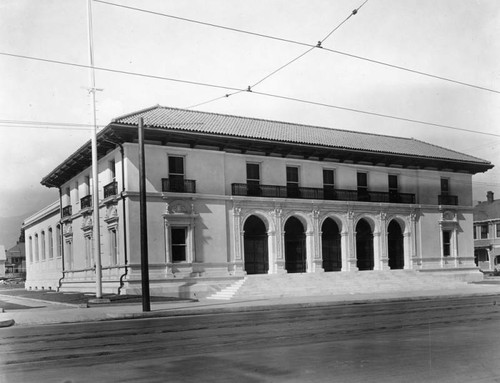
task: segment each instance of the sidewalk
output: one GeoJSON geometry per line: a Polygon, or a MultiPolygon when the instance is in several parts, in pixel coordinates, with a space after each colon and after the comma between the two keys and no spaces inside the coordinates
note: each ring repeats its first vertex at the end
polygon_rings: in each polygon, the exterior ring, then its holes
{"type": "Polygon", "coordinates": [[[233,300],[226,301],[201,299],[196,301],[188,300],[163,300],[155,301],[158,297],[152,297],[151,312],[142,312],[142,301],[139,296],[132,299],[121,299],[113,300],[109,303],[88,304],[51,301],[8,295],[12,292],[0,290],[0,327],[67,323],[124,319],[165,317],[189,315],[200,315],[218,313],[224,313],[307,307],[330,305],[343,305],[376,302],[391,300],[407,301],[448,297],[481,296],[487,295],[500,298],[500,280],[495,282],[468,284],[459,289],[394,292],[383,292],[356,294],[345,294],[322,296],[307,296],[288,298],[233,300]]]}

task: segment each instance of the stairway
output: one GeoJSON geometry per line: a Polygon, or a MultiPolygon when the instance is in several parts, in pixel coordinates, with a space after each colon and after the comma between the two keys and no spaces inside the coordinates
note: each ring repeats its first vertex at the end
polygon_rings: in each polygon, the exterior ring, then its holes
{"type": "Polygon", "coordinates": [[[245,278],[238,280],[229,286],[226,287],[216,293],[212,295],[207,297],[207,299],[220,300],[230,300],[237,293],[240,288],[245,282],[247,277],[246,276],[245,278]]]}
{"type": "Polygon", "coordinates": [[[312,296],[345,295],[367,293],[387,293],[436,290],[449,290],[465,286],[467,283],[465,277],[451,273],[424,273],[413,270],[392,270],[386,271],[336,272],[287,274],[273,275],[266,274],[256,275],[249,275],[206,299],[251,299],[312,296]]]}

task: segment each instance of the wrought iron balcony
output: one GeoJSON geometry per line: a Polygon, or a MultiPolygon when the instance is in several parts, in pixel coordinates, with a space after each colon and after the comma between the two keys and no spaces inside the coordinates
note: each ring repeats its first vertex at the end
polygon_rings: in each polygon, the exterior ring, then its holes
{"type": "Polygon", "coordinates": [[[196,193],[196,180],[176,179],[172,179],[162,178],[162,192],[169,192],[192,193],[196,193]]]}
{"type": "Polygon", "coordinates": [[[103,190],[104,196],[104,198],[106,198],[117,195],[117,182],[114,181],[104,186],[103,190]]]}
{"type": "Polygon", "coordinates": [[[72,214],[72,206],[70,205],[66,206],[62,209],[62,217],[70,217],[72,214]]]}
{"type": "Polygon", "coordinates": [[[438,204],[441,205],[458,205],[458,196],[450,195],[439,195],[438,198],[438,204]]]}
{"type": "Polygon", "coordinates": [[[80,199],[80,209],[91,208],[92,206],[92,196],[90,195],[88,195],[80,199]]]}
{"type": "Polygon", "coordinates": [[[308,199],[329,200],[352,201],[384,202],[389,203],[398,203],[415,204],[415,194],[406,193],[378,192],[368,191],[361,193],[356,190],[348,190],[328,188],[291,187],[272,185],[261,185],[234,183],[232,186],[232,195],[243,196],[253,196],[275,198],[291,198],[308,199]]]}

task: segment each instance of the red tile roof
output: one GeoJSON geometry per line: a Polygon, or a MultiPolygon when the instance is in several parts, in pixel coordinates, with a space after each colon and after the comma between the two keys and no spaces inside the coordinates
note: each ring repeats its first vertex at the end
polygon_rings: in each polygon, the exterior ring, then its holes
{"type": "Polygon", "coordinates": [[[333,148],[346,149],[383,153],[470,162],[484,164],[490,164],[484,160],[415,139],[343,130],[285,122],[212,113],[158,106],[150,108],[113,119],[112,123],[131,125],[136,125],[139,117],[143,117],[145,126],[175,130],[265,140],[300,144],[325,146],[333,148]]]}

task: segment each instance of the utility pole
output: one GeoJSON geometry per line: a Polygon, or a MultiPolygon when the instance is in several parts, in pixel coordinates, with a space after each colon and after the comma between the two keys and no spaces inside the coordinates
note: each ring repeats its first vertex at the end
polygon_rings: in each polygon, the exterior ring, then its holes
{"type": "Polygon", "coordinates": [[[139,162],[139,182],[140,204],[140,229],[141,251],[141,269],[142,291],[142,306],[144,312],[150,311],[150,302],[149,279],[148,250],[147,227],[147,219],[146,186],[145,154],[144,147],[144,133],[143,118],[140,117],[138,123],[139,162]]]}
{"type": "Polygon", "coordinates": [[[90,68],[90,88],[89,92],[91,96],[91,105],[93,120],[93,125],[91,137],[92,163],[92,176],[93,182],[92,195],[93,217],[93,242],[94,246],[93,250],[96,270],[96,299],[102,299],[102,273],[100,247],[100,230],[99,207],[99,193],[98,170],[97,139],[96,97],[94,61],[93,44],[92,17],[92,8],[91,4],[92,0],[87,0],[88,34],[90,68]]]}

